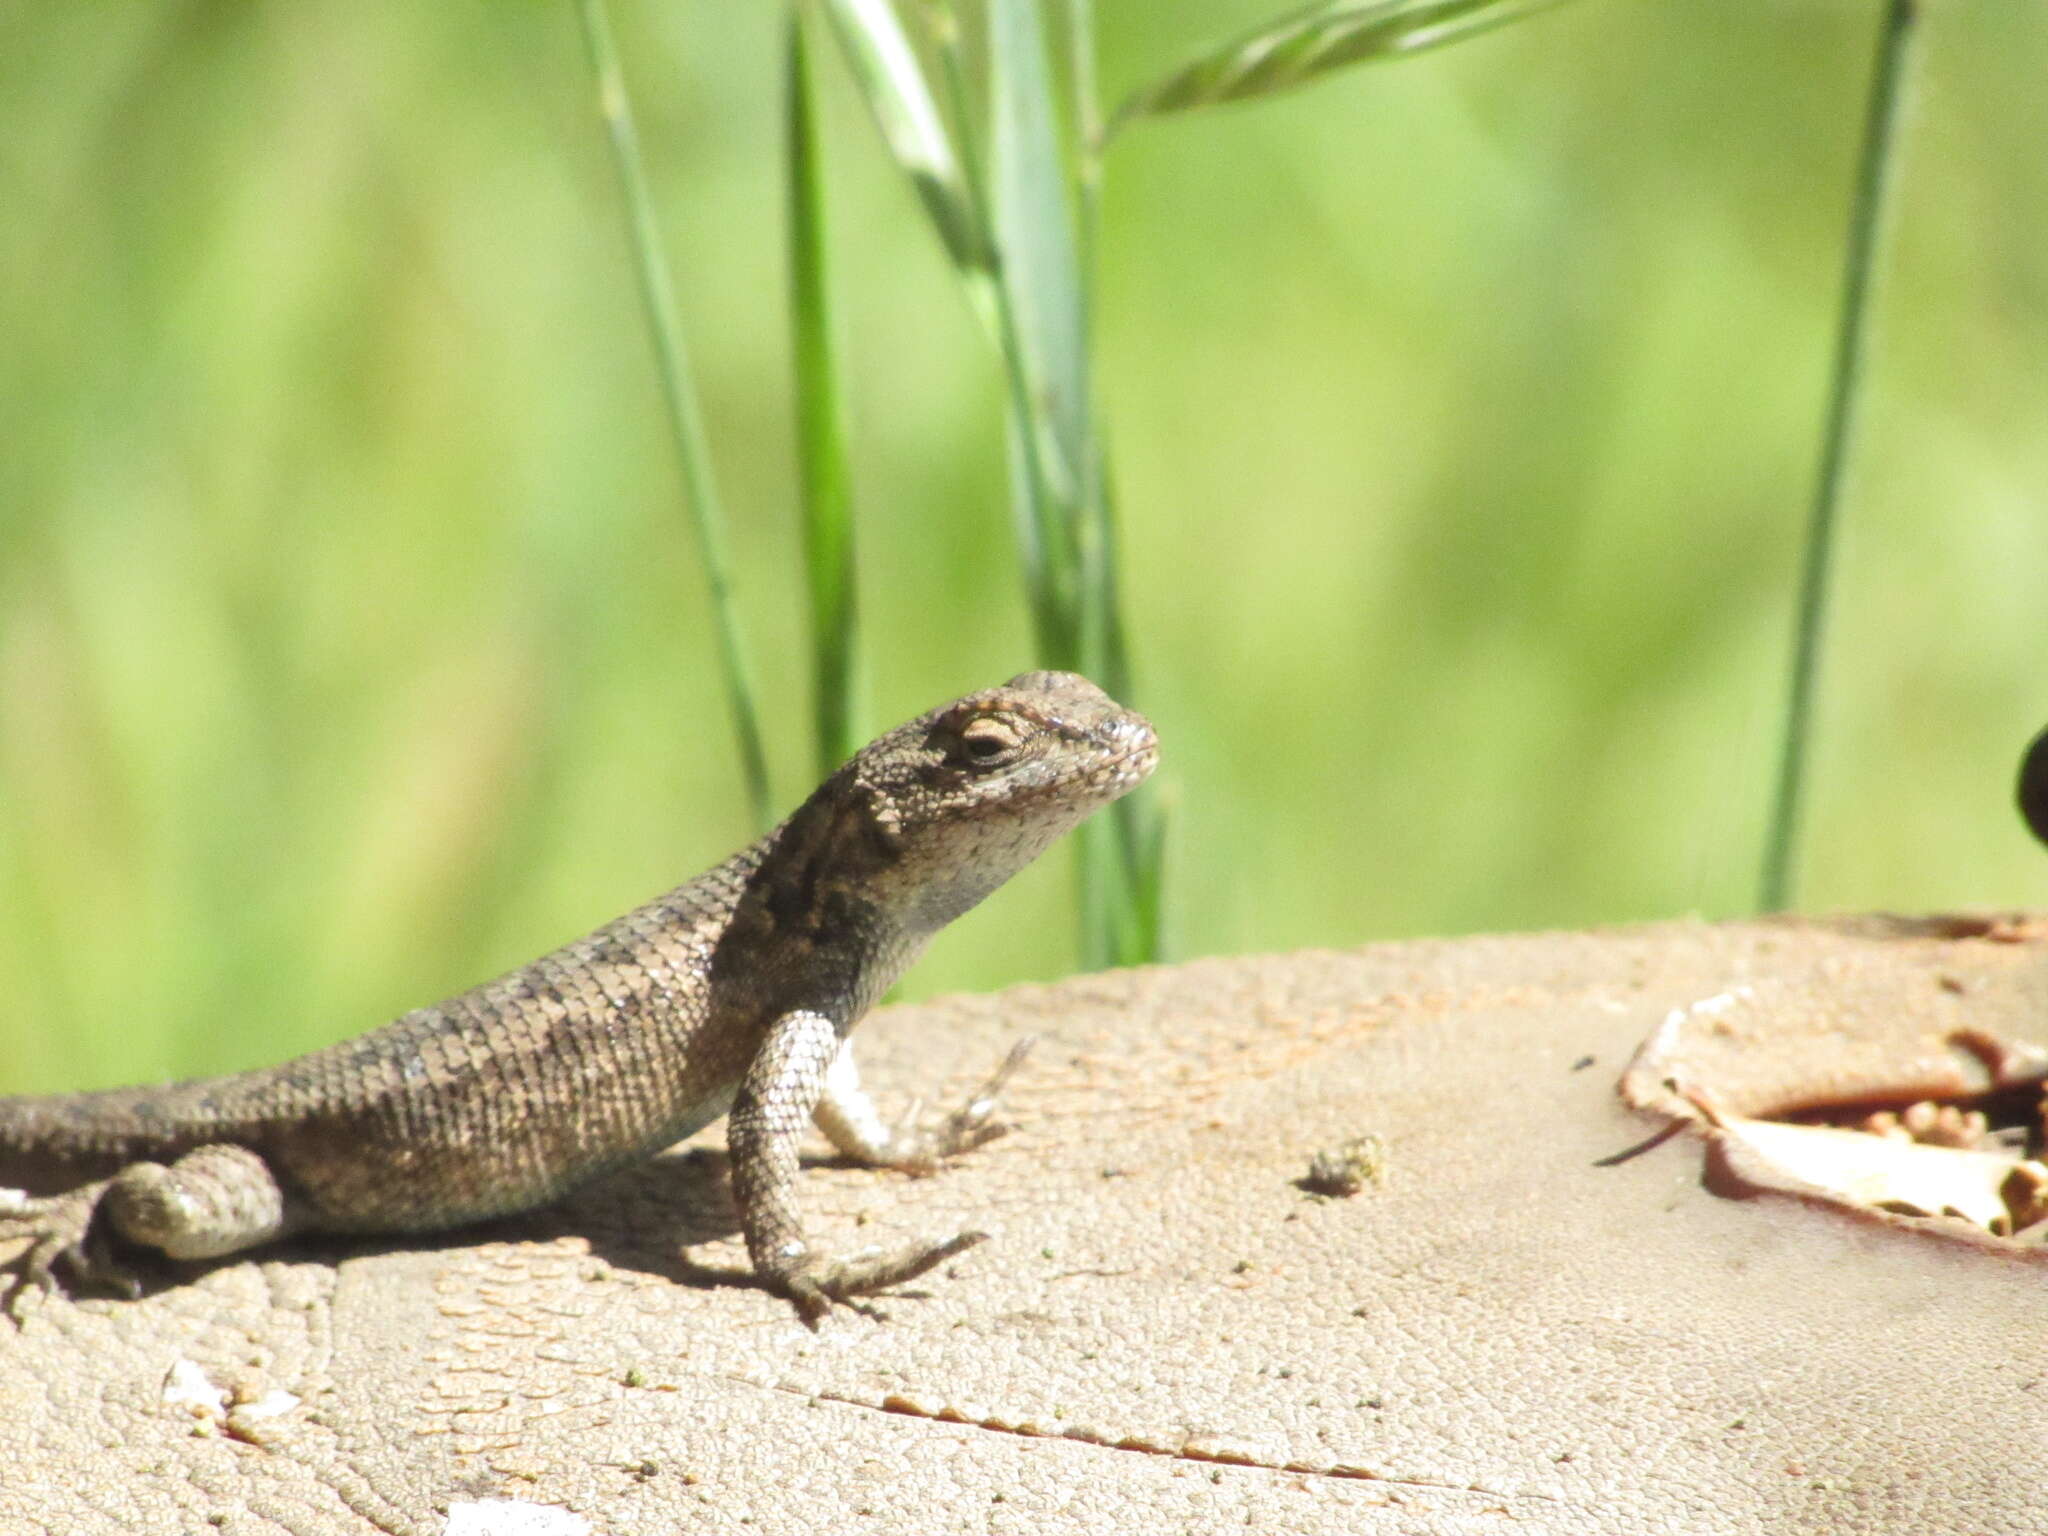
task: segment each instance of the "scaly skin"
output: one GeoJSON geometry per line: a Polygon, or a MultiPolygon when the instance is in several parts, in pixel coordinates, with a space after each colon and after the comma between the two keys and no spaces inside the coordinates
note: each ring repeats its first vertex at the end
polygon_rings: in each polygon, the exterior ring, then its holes
{"type": "Polygon", "coordinates": [[[812,1118],[844,1153],[870,1163],[918,1171],[1002,1133],[990,1119],[994,1092],[1018,1057],[933,1137],[892,1133],[861,1091],[845,1036],[942,925],[969,909],[1085,816],[1143,782],[1157,759],[1151,726],[1076,674],[1031,673],[944,706],[878,738],[840,768],[781,827],[720,865],[589,935],[497,979],[354,1039],[268,1069],[163,1087],[0,1101],[0,1185],[21,1186],[0,1209],[0,1243],[22,1238],[16,1295],[56,1288],[59,1266],[78,1282],[126,1284],[114,1239],[189,1259],[237,1252],[295,1232],[398,1233],[445,1229],[547,1203],[599,1174],[652,1155],[727,1113],[740,1225],[757,1272],[814,1323],[833,1304],[909,1279],[981,1239],[975,1232],[863,1261],[835,1261],[805,1241],[795,1204],[797,1144],[812,1118]]]}

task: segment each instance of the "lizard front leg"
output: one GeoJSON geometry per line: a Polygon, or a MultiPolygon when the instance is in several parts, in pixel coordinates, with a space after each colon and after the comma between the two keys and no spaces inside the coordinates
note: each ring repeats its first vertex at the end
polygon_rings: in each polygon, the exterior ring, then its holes
{"type": "Polygon", "coordinates": [[[795,1199],[799,1144],[805,1126],[824,1099],[841,1042],[834,1023],[813,1011],[787,1013],[773,1024],[745,1074],[729,1118],[728,1140],[739,1216],[750,1258],[761,1277],[790,1296],[806,1323],[814,1328],[835,1301],[841,1303],[911,1280],[986,1238],[986,1233],[967,1231],[940,1242],[909,1245],[891,1252],[837,1261],[805,1241],[795,1199]]]}

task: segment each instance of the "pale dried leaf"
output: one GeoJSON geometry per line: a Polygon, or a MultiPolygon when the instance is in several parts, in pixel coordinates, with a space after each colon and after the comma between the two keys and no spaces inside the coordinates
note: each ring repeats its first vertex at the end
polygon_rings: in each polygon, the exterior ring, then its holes
{"type": "Polygon", "coordinates": [[[1955,1215],[1997,1234],[2010,1234],[2013,1220],[2002,1191],[2020,1163],[2014,1156],[1924,1144],[1832,1127],[1798,1125],[1710,1113],[1715,1128],[1791,1179],[1818,1187],[1854,1204],[1924,1215],[1955,1215]]]}

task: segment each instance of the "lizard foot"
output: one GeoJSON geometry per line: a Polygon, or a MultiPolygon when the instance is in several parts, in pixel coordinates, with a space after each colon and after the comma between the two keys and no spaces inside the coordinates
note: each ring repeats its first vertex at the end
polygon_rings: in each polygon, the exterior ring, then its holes
{"type": "Polygon", "coordinates": [[[13,1270],[13,1277],[0,1306],[18,1321],[22,1318],[27,1297],[32,1293],[51,1294],[63,1288],[56,1273],[60,1265],[77,1285],[110,1287],[131,1297],[140,1294],[140,1283],[113,1259],[104,1232],[97,1228],[93,1217],[111,1181],[100,1181],[51,1197],[32,1197],[14,1190],[0,1191],[0,1244],[26,1239],[27,1247],[10,1259],[0,1262],[0,1273],[13,1270]]]}
{"type": "Polygon", "coordinates": [[[804,1323],[815,1331],[836,1303],[873,1317],[880,1314],[856,1298],[893,1287],[919,1277],[949,1259],[986,1240],[988,1233],[966,1230],[942,1242],[910,1244],[889,1252],[871,1252],[847,1259],[834,1259],[819,1252],[806,1252],[781,1273],[772,1277],[793,1301],[804,1323]]]}
{"type": "Polygon", "coordinates": [[[897,1140],[904,1150],[887,1161],[887,1166],[916,1175],[935,1173],[943,1160],[975,1149],[1009,1133],[1010,1126],[993,1118],[1001,1092],[1035,1045],[1035,1037],[1025,1036],[1015,1043],[995,1071],[971,1097],[929,1133],[907,1129],[908,1123],[915,1120],[921,1106],[914,1105],[897,1140]]]}

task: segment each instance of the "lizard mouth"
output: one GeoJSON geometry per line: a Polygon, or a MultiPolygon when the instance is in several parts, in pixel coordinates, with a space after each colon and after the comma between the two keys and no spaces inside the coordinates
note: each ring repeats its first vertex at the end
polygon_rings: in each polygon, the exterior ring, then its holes
{"type": "Polygon", "coordinates": [[[1086,782],[1093,787],[1108,789],[1107,798],[1117,798],[1143,782],[1156,769],[1159,753],[1157,735],[1148,725],[1128,725],[1120,728],[1118,734],[1127,738],[1121,748],[1105,758],[1087,777],[1086,782]]]}
{"type": "Polygon", "coordinates": [[[993,794],[980,808],[981,814],[999,814],[1004,807],[1035,806],[1057,802],[1068,802],[1083,816],[1135,789],[1149,777],[1159,761],[1157,739],[1147,726],[1135,731],[1119,731],[1126,739],[1113,749],[1094,757],[1080,773],[1052,773],[1027,784],[1013,781],[1007,790],[993,794]]]}
{"type": "Polygon", "coordinates": [[[1131,748],[1111,759],[1108,766],[1138,782],[1150,776],[1157,766],[1159,754],[1156,738],[1131,748]]]}

